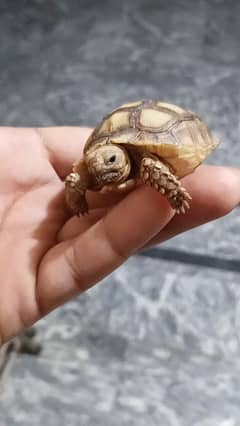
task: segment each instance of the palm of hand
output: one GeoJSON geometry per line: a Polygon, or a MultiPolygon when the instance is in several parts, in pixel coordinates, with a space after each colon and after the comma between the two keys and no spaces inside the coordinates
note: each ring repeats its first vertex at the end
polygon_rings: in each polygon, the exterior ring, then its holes
{"type": "MultiPolygon", "coordinates": [[[[85,289],[107,273],[108,268],[112,269],[116,263],[115,259],[105,263],[101,273],[101,263],[93,274],[88,272],[88,268],[82,272],[80,264],[75,266],[71,256],[78,262],[77,258],[73,252],[73,239],[85,231],[98,220],[99,214],[81,221],[76,218],[71,219],[65,202],[64,189],[64,178],[70,170],[73,161],[81,152],[85,140],[89,133],[90,129],[51,128],[47,129],[26,129],[2,128],[0,134],[0,159],[1,163],[0,178],[0,219],[1,223],[0,246],[1,301],[0,318],[0,345],[26,327],[30,326],[50,311],[85,289]],[[49,145],[44,137],[49,137],[49,145]]],[[[80,261],[82,260],[81,253],[89,239],[95,246],[93,236],[80,241],[79,251],[80,261]]],[[[94,205],[100,209],[103,215],[105,204],[95,196],[94,205]]],[[[115,201],[115,197],[104,197],[109,199],[111,204],[115,201]]],[[[89,266],[93,262],[90,255],[89,266]]]]}
{"type": "Polygon", "coordinates": [[[5,338],[4,326],[8,320],[11,324],[11,335],[15,334],[19,329],[32,323],[40,317],[40,311],[37,278],[40,263],[44,256],[56,243],[57,234],[65,222],[67,214],[63,194],[63,184],[49,161],[47,150],[34,130],[3,130],[0,145],[0,158],[1,162],[0,179],[0,217],[1,223],[0,246],[1,272],[1,291],[0,334],[5,338]]]}

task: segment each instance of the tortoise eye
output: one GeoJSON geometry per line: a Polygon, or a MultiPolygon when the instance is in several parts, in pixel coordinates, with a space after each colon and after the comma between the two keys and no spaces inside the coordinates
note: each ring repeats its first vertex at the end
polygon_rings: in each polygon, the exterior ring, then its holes
{"type": "Polygon", "coordinates": [[[114,163],[116,160],[116,155],[112,155],[109,159],[110,164],[111,163],[114,163]]]}

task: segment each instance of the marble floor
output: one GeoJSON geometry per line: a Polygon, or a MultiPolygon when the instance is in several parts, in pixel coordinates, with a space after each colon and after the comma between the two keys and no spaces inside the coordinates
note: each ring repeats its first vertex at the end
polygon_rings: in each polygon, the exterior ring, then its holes
{"type": "MultiPolygon", "coordinates": [[[[37,330],[43,349],[39,356],[19,355],[1,392],[0,405],[0,426],[38,426],[44,424],[51,426],[240,426],[240,276],[238,267],[221,268],[221,261],[240,263],[240,208],[227,216],[171,240],[161,246],[171,254],[173,250],[196,255],[188,263],[179,257],[170,262],[165,258],[133,257],[99,285],[49,315],[37,324],[37,330]],[[201,265],[195,260],[202,255],[217,258],[219,262],[201,265]]],[[[134,0],[130,1],[92,0],[37,0],[23,2],[0,0],[0,82],[1,96],[0,109],[1,125],[26,126],[67,125],[94,126],[103,115],[125,101],[143,98],[158,98],[179,104],[199,113],[223,142],[207,162],[240,167],[240,29],[239,25],[240,3],[236,0],[203,0],[196,2],[189,0],[134,0]]]]}

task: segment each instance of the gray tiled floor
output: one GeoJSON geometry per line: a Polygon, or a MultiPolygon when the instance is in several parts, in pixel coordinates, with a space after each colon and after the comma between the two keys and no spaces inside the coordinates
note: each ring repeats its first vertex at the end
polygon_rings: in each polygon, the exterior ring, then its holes
{"type": "Polygon", "coordinates": [[[46,421],[49,426],[60,424],[82,425],[159,425],[236,425],[240,415],[239,373],[240,365],[239,323],[240,319],[239,300],[240,296],[239,275],[178,265],[170,272],[168,263],[149,259],[141,259],[141,269],[137,258],[130,260],[103,283],[85,295],[56,311],[39,324],[39,332],[44,343],[44,350],[40,358],[32,359],[26,356],[18,359],[13,370],[11,379],[7,382],[2,399],[0,421],[8,418],[9,424],[18,425],[20,420],[25,425],[39,425],[46,421]]]}
{"type": "MultiPolygon", "coordinates": [[[[132,258],[100,285],[50,315],[38,324],[39,334],[45,346],[40,358],[19,357],[1,396],[0,409],[0,425],[47,425],[156,426],[238,426],[240,422],[239,344],[240,302],[239,274],[143,258],[132,258]]],[[[152,0],[134,0],[130,2],[56,0],[27,2],[20,9],[17,0],[9,2],[3,0],[0,4],[0,51],[1,125],[94,125],[109,110],[127,100],[151,97],[172,101],[198,112],[221,138],[222,144],[209,160],[213,163],[240,166],[239,122],[240,76],[239,18],[240,6],[238,1],[206,0],[197,3],[190,0],[175,0],[171,2],[152,0]]],[[[240,214],[237,210],[229,216],[167,242],[164,246],[240,259],[240,214]]]]}

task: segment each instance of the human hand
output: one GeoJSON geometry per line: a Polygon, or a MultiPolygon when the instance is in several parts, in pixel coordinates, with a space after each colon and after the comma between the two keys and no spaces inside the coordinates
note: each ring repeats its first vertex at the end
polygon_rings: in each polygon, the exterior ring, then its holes
{"type": "Polygon", "coordinates": [[[0,128],[0,217],[1,223],[0,246],[0,275],[1,279],[0,314],[0,343],[5,342],[25,328],[32,325],[47,313],[94,285],[119,266],[130,256],[143,248],[152,244],[159,243],[189,229],[228,214],[240,201],[240,170],[213,166],[201,166],[190,176],[183,179],[185,186],[192,196],[191,209],[184,215],[175,215],[165,198],[150,188],[141,186],[127,195],[111,194],[88,194],[88,201],[90,208],[90,214],[81,218],[71,217],[66,205],[64,195],[64,179],[71,169],[72,162],[80,156],[90,128],[54,128],[30,129],[0,128]]]}

